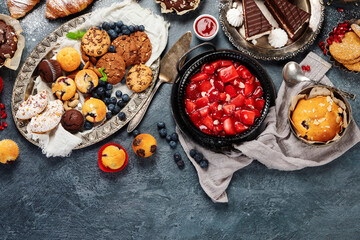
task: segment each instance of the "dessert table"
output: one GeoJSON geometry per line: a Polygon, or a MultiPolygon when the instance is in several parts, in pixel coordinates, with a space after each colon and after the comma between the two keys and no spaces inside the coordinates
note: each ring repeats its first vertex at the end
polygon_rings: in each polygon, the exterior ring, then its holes
{"type": "MultiPolygon", "coordinates": [[[[229,204],[214,204],[201,189],[195,169],[178,143],[176,150],[171,149],[165,140],[159,137],[156,122],[164,121],[170,133],[175,131],[175,124],[171,115],[170,102],[171,85],[165,84],[160,88],[142,122],[137,129],[141,132],[154,135],[158,142],[157,152],[149,158],[141,159],[134,154],[131,145],[133,138],[124,128],[105,140],[90,147],[73,151],[69,158],[46,158],[38,147],[27,141],[18,131],[11,116],[11,97],[13,85],[18,72],[2,68],[0,74],[4,82],[4,89],[0,96],[0,100],[5,104],[8,115],[7,119],[8,127],[0,133],[0,139],[12,139],[19,145],[20,155],[15,164],[8,166],[0,164],[0,239],[213,239],[357,239],[360,235],[360,161],[360,149],[358,144],[336,160],[324,166],[289,172],[268,169],[256,161],[247,167],[235,173],[227,191],[229,204]],[[129,163],[123,171],[116,173],[105,173],[98,168],[97,154],[101,146],[113,141],[123,146],[129,152],[129,163]],[[173,159],[174,152],[179,152],[185,160],[185,169],[179,170],[173,159]]],[[[20,21],[26,41],[21,63],[26,59],[37,44],[48,34],[67,21],[77,16],[112,4],[117,0],[98,0],[83,12],[56,20],[49,20],[44,17],[45,3],[40,4],[20,21]]],[[[219,1],[202,1],[198,9],[181,16],[173,14],[161,14],[159,5],[152,0],[140,0],[139,4],[162,16],[170,23],[168,44],[164,54],[184,32],[192,30],[193,21],[198,15],[207,13],[219,18],[218,7],[219,1]]],[[[318,45],[338,22],[353,18],[360,18],[360,8],[351,4],[344,7],[344,12],[338,11],[336,5],[326,6],[323,29],[315,42],[309,49],[291,60],[300,62],[310,50],[326,59],[318,45]]],[[[327,75],[335,85],[360,97],[359,75],[332,68],[327,75]]],[[[259,61],[271,77],[278,90],[282,80],[282,68],[288,61],[259,61]]],[[[211,42],[219,48],[235,49],[221,30],[211,42]]],[[[351,102],[355,123],[360,124],[360,104],[358,99],[351,102]]],[[[0,0],[0,13],[9,14],[5,0],[0,0]]],[[[191,46],[202,43],[194,35],[191,46]]]]}

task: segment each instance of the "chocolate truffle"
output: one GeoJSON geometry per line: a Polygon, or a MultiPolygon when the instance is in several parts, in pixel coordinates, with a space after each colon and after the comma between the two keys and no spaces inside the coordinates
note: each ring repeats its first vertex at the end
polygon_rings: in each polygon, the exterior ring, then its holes
{"type": "Polygon", "coordinates": [[[0,65],[4,64],[5,60],[8,58],[12,58],[14,55],[17,49],[17,44],[18,40],[15,32],[13,28],[5,23],[4,21],[0,20],[0,65]]]}
{"type": "Polygon", "coordinates": [[[53,82],[61,76],[62,76],[62,71],[60,65],[56,60],[52,60],[44,59],[39,65],[39,72],[41,77],[43,81],[48,82],[53,82]]]}
{"type": "Polygon", "coordinates": [[[73,109],[66,111],[64,115],[62,116],[61,123],[65,130],[66,130],[72,133],[77,133],[83,126],[84,122],[84,118],[82,114],[82,113],[77,110],[73,109]]]}

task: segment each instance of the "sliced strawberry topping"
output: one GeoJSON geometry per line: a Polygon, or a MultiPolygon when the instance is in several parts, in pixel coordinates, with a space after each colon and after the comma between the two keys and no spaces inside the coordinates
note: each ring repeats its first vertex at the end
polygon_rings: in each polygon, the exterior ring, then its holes
{"type": "Polygon", "coordinates": [[[205,107],[201,109],[200,108],[199,112],[202,118],[207,117],[210,113],[210,108],[209,107],[205,107]]]}
{"type": "Polygon", "coordinates": [[[224,83],[229,82],[239,77],[239,75],[236,70],[234,66],[232,65],[229,66],[224,68],[222,68],[219,72],[219,76],[220,78],[224,83]]]}
{"type": "Polygon", "coordinates": [[[254,91],[255,86],[254,85],[254,84],[246,82],[245,83],[244,94],[246,97],[251,96],[254,91]]]}
{"type": "Polygon", "coordinates": [[[219,125],[215,125],[213,129],[213,131],[215,135],[219,135],[223,130],[223,129],[222,125],[218,124],[219,125]]]}
{"type": "Polygon", "coordinates": [[[235,105],[236,107],[240,107],[244,105],[245,101],[245,99],[246,99],[244,95],[240,94],[237,95],[237,96],[230,101],[230,103],[235,105]]]}
{"type": "Polygon", "coordinates": [[[211,112],[219,111],[218,110],[219,103],[218,102],[214,102],[209,105],[211,112]]]}
{"type": "Polygon", "coordinates": [[[215,68],[211,65],[205,64],[203,68],[203,72],[204,72],[208,74],[214,74],[215,70],[215,68]]]}
{"type": "Polygon", "coordinates": [[[255,104],[256,109],[259,109],[257,110],[262,111],[263,107],[264,107],[265,101],[264,99],[256,99],[255,104]]]}
{"type": "Polygon", "coordinates": [[[201,72],[199,73],[198,73],[193,76],[192,76],[190,80],[193,81],[198,81],[207,80],[209,79],[209,75],[205,73],[201,72]]]}
{"type": "Polygon", "coordinates": [[[248,78],[252,77],[252,75],[249,70],[244,67],[245,68],[242,68],[239,72],[240,77],[245,80],[250,79],[248,78]]]}
{"type": "Polygon", "coordinates": [[[232,60],[222,60],[221,63],[221,67],[227,67],[233,65],[233,64],[232,60]]]}
{"type": "Polygon", "coordinates": [[[225,92],[230,95],[231,98],[235,97],[237,94],[237,92],[234,86],[232,85],[229,85],[225,86],[225,92]]]}
{"type": "Polygon", "coordinates": [[[254,107],[255,109],[255,102],[254,98],[248,98],[246,99],[245,100],[245,105],[248,107],[253,109],[254,107]]]}
{"type": "Polygon", "coordinates": [[[207,106],[209,103],[209,98],[207,96],[203,96],[205,97],[198,98],[195,102],[197,106],[197,108],[201,108],[207,106]]]}
{"type": "Polygon", "coordinates": [[[224,130],[226,134],[231,135],[235,135],[236,133],[234,122],[232,118],[228,118],[224,120],[223,125],[224,130]]]}
{"type": "Polygon", "coordinates": [[[202,121],[205,126],[210,130],[212,130],[214,126],[213,119],[211,116],[208,116],[204,118],[203,121],[202,121]]]}
{"type": "Polygon", "coordinates": [[[256,88],[252,95],[254,98],[258,98],[262,96],[263,95],[263,91],[261,87],[260,86],[256,88]]]}
{"type": "Polygon", "coordinates": [[[208,80],[201,82],[200,85],[200,90],[201,92],[205,92],[208,93],[210,89],[214,88],[213,87],[210,81],[208,80]]]}
{"type": "Polygon", "coordinates": [[[199,86],[196,82],[192,82],[187,86],[186,90],[186,94],[189,99],[194,100],[195,100],[200,97],[200,90],[199,86]]]}
{"type": "Polygon", "coordinates": [[[220,93],[219,97],[221,101],[225,101],[227,96],[226,95],[228,94],[224,93],[220,93]]]}
{"type": "Polygon", "coordinates": [[[255,116],[255,112],[251,110],[242,110],[241,115],[241,120],[244,124],[252,126],[254,124],[255,116]]]}
{"type": "Polygon", "coordinates": [[[193,112],[196,108],[196,104],[195,103],[188,100],[186,100],[185,104],[187,113],[189,114],[193,112]]]}
{"type": "Polygon", "coordinates": [[[218,111],[214,111],[212,114],[213,118],[219,120],[221,120],[224,115],[224,114],[223,110],[216,110],[218,111]]]}
{"type": "Polygon", "coordinates": [[[194,113],[190,114],[190,118],[193,123],[198,127],[200,126],[201,122],[201,117],[199,112],[192,112],[194,113]]]}
{"type": "Polygon", "coordinates": [[[218,102],[220,98],[220,92],[217,90],[212,90],[209,95],[209,100],[211,103],[216,102],[218,102]]]}
{"type": "Polygon", "coordinates": [[[224,83],[221,81],[214,81],[214,87],[220,91],[221,92],[225,91],[224,90],[224,83]]]}
{"type": "Polygon", "coordinates": [[[216,70],[220,67],[221,67],[221,62],[223,61],[220,60],[216,60],[218,61],[215,61],[209,64],[216,70]]]}
{"type": "Polygon", "coordinates": [[[239,122],[237,122],[236,124],[235,122],[235,127],[236,133],[240,133],[248,129],[248,126],[245,125],[239,122]]]}
{"type": "Polygon", "coordinates": [[[223,106],[223,110],[225,114],[230,116],[231,115],[233,114],[236,108],[237,107],[233,104],[227,104],[223,106]]]}

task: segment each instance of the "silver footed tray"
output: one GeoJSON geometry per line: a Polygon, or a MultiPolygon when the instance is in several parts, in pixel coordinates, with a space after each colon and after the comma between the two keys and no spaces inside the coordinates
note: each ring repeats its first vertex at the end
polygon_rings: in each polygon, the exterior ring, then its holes
{"type": "MultiPolygon", "coordinates": [[[[20,104],[26,100],[31,95],[35,94],[34,84],[35,80],[38,75],[37,67],[41,61],[43,59],[47,56],[52,55],[52,51],[57,48],[58,45],[68,32],[73,31],[80,25],[89,19],[91,12],[73,19],[62,25],[43,39],[35,48],[26,60],[19,72],[14,84],[12,95],[12,112],[15,124],[22,135],[30,142],[40,147],[39,142],[34,140],[28,136],[27,126],[29,121],[18,120],[15,116],[20,104]]],[[[82,143],[73,149],[80,149],[94,144],[101,141],[118,131],[132,119],[141,108],[150,94],[154,86],[159,73],[160,60],[158,57],[150,67],[153,72],[153,80],[150,86],[143,93],[132,93],[130,101],[120,110],[126,114],[126,119],[122,121],[117,116],[113,116],[111,119],[107,120],[100,125],[93,128],[93,130],[81,135],[82,143]]]]}
{"type": "MultiPolygon", "coordinates": [[[[283,60],[291,58],[304,51],[313,44],[313,43],[320,31],[324,20],[324,7],[323,0],[294,0],[292,3],[311,14],[310,20],[302,35],[293,41],[289,40],[285,46],[280,48],[274,48],[268,43],[267,36],[264,36],[256,39],[256,46],[251,41],[247,41],[240,32],[243,26],[235,28],[228,23],[226,16],[227,11],[232,7],[235,1],[238,5],[242,5],[241,0],[220,0],[219,8],[220,14],[220,21],[225,34],[236,48],[244,53],[249,55],[254,58],[268,61],[275,60],[283,60]]],[[[255,0],[260,7],[265,2],[262,0],[255,0]]]]}

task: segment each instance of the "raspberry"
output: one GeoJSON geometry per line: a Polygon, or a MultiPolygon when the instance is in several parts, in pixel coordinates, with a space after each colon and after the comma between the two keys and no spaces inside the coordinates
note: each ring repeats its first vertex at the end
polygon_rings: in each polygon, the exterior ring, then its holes
{"type": "Polygon", "coordinates": [[[8,125],[6,122],[3,122],[2,125],[5,129],[8,125]]]}
{"type": "Polygon", "coordinates": [[[306,67],[306,71],[310,71],[310,66],[308,64],[306,67]]]}
{"type": "Polygon", "coordinates": [[[306,72],[306,67],[304,66],[302,66],[302,71],[305,72],[306,72]]]}

